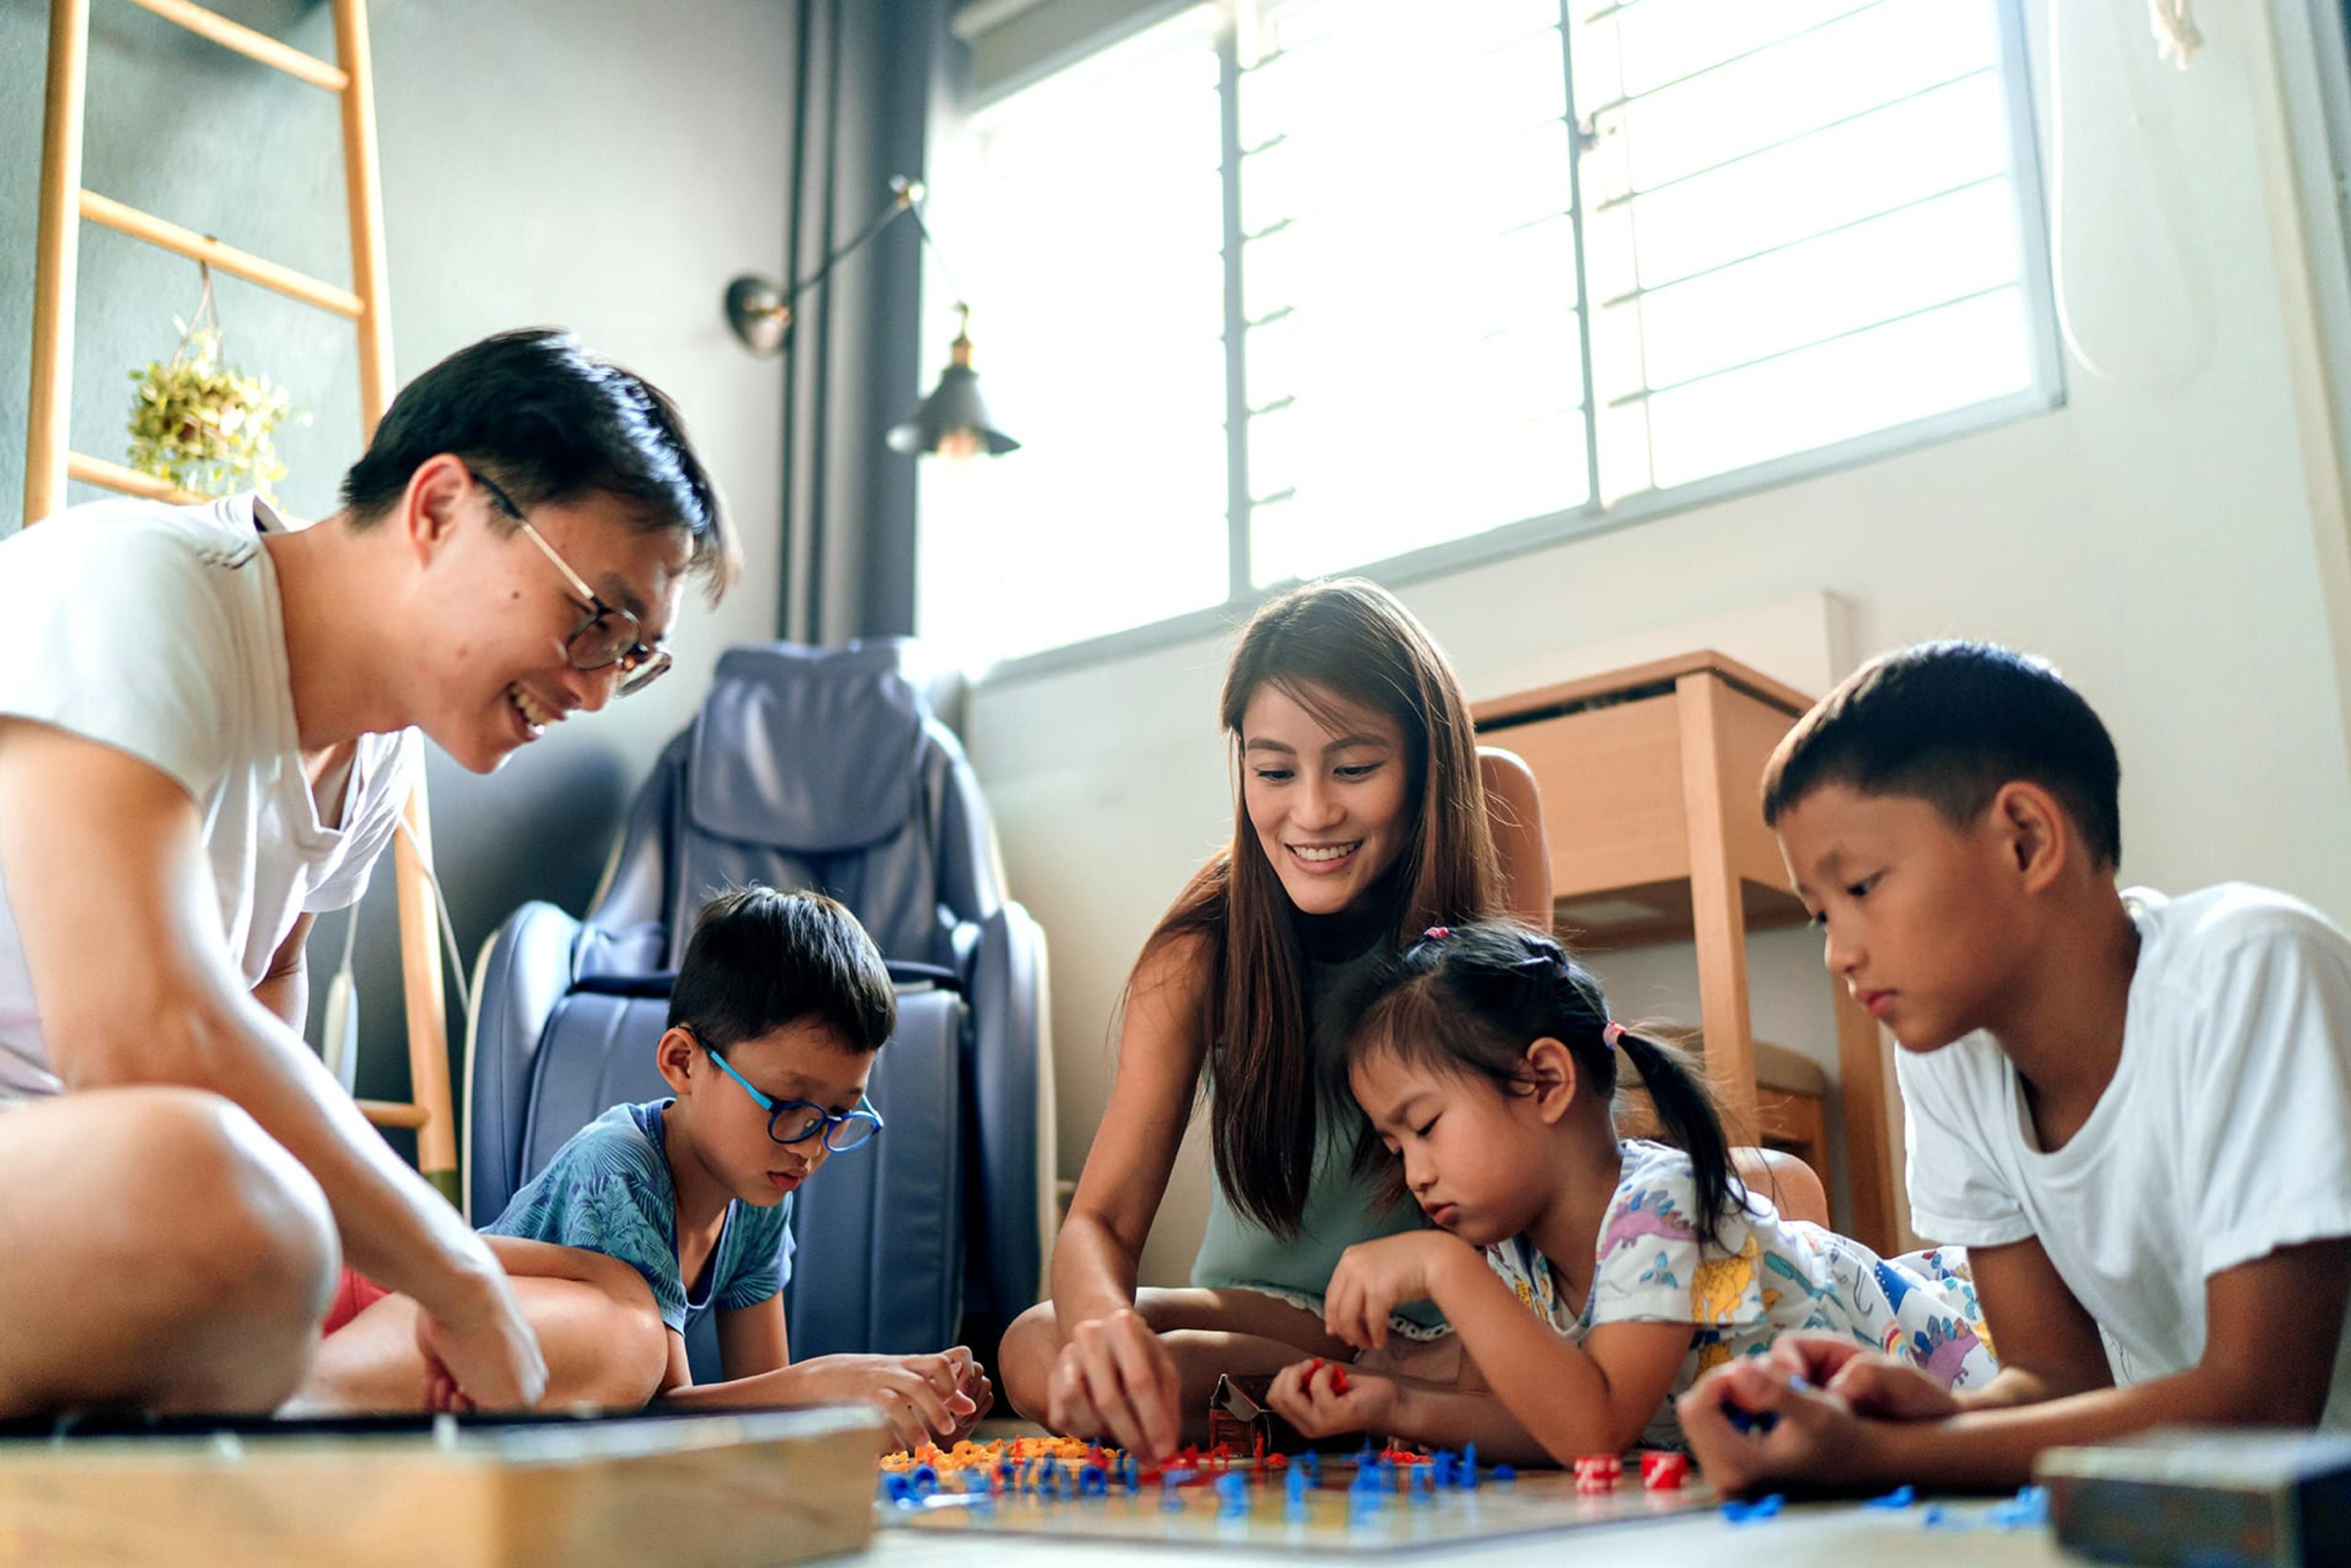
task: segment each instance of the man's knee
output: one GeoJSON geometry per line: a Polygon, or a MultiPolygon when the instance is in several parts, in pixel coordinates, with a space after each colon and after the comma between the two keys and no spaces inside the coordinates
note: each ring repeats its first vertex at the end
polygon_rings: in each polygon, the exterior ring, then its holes
{"type": "Polygon", "coordinates": [[[316,1179],[243,1111],[220,1096],[179,1088],[123,1091],[131,1157],[145,1167],[140,1187],[149,1195],[151,1264],[183,1277],[193,1307],[210,1312],[229,1311],[308,1329],[324,1314],[341,1261],[331,1212],[316,1179]]]}

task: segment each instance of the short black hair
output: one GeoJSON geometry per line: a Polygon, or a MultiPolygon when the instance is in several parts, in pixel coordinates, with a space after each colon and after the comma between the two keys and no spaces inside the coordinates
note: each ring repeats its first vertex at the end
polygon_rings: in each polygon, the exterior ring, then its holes
{"type": "Polygon", "coordinates": [[[718,894],[700,909],[672,992],[667,1027],[686,1026],[706,1048],[725,1050],[807,1019],[820,1019],[851,1050],[861,1054],[875,1051],[890,1037],[895,1023],[894,994],[884,961],[868,934],[842,904],[819,893],[780,891],[756,884],[718,894]]]}
{"type": "Polygon", "coordinates": [[[601,493],[628,505],[638,526],[649,531],[682,528],[693,540],[688,570],[704,574],[714,602],[737,575],[738,552],[726,512],[671,401],[650,382],[594,355],[572,335],[554,329],[528,329],[493,335],[442,360],[402,390],[376,430],[366,453],[343,477],[340,498],[357,527],[376,523],[397,503],[418,467],[436,455],[450,453],[480,468],[520,507],[561,504],[601,493]]]}
{"type": "Polygon", "coordinates": [[[1882,656],[1855,672],[1806,714],[1780,743],[1764,772],[1761,806],[1770,826],[1821,787],[1840,783],[1866,795],[1903,795],[1928,801],[1959,829],[1976,822],[2002,786],[2020,779],[2043,787],[2057,800],[2104,868],[2119,866],[2119,759],[2108,731],[2085,699],[2045,660],[1980,642],[1945,641],[1921,644],[1882,656]]]}

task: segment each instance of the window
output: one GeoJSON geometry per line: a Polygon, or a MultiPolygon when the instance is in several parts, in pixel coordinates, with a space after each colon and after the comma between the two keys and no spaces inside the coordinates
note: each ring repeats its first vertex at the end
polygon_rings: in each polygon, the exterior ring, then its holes
{"type": "Polygon", "coordinates": [[[2051,404],[2058,394],[2016,19],[2006,0],[1247,0],[1199,6],[991,103],[970,121],[971,186],[949,247],[983,268],[991,404],[1029,448],[998,463],[925,471],[924,629],[985,664],[1230,604],[1296,578],[1531,543],[2051,404]]]}

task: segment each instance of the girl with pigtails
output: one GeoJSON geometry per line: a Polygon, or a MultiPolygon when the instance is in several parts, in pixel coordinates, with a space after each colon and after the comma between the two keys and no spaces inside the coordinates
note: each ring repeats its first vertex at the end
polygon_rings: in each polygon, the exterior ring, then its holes
{"type": "Polygon", "coordinates": [[[1612,1020],[1597,980],[1549,937],[1502,921],[1430,928],[1350,997],[1343,1057],[1349,1086],[1368,1119],[1358,1166],[1411,1200],[1432,1227],[1364,1241],[1341,1257],[1324,1297],[1325,1329],[1351,1347],[1382,1347],[1399,1303],[1434,1301],[1483,1377],[1450,1389],[1301,1360],[1275,1378],[1272,1407],[1312,1437],[1361,1429],[1429,1443],[1521,1454],[1527,1436],[1552,1460],[1681,1444],[1672,1400],[1714,1364],[1763,1352],[1782,1332],[1834,1332],[1915,1364],[1950,1388],[1980,1385],[1997,1371],[1961,1255],[1951,1249],[1882,1260],[1858,1242],[1781,1211],[1740,1179],[1705,1083],[1676,1050],[1612,1020]],[[1636,1073],[1674,1145],[1619,1138],[1611,1104],[1624,1066],[1636,1073]]]}

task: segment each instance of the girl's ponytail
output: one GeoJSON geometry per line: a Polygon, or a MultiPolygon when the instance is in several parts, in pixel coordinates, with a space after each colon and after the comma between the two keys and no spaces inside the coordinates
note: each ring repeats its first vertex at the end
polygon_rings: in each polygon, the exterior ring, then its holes
{"type": "MultiPolygon", "coordinates": [[[[1708,1087],[1685,1054],[1653,1040],[1627,1032],[1612,1019],[1596,977],[1549,935],[1501,920],[1455,927],[1432,927],[1372,977],[1336,1010],[1347,1022],[1334,1065],[1343,1070],[1381,1051],[1409,1063],[1485,1077],[1510,1094],[1531,1089],[1525,1052],[1531,1042],[1549,1036],[1569,1047],[1587,1090],[1604,1103],[1614,1094],[1624,1061],[1638,1071],[1665,1131],[1690,1155],[1695,1178],[1697,1238],[1701,1247],[1718,1246],[1720,1221],[1747,1204],[1746,1189],[1735,1177],[1726,1133],[1708,1087]]],[[[1398,1166],[1365,1123],[1358,1123],[1357,1169],[1385,1173],[1392,1191],[1400,1194],[1398,1166]]]]}
{"type": "Polygon", "coordinates": [[[1683,1052],[1643,1036],[1619,1031],[1614,1044],[1638,1073],[1660,1122],[1671,1139],[1691,1157],[1697,1202],[1696,1230],[1701,1248],[1717,1244],[1719,1228],[1729,1206],[1744,1207],[1746,1195],[1734,1176],[1728,1139],[1711,1093],[1683,1052]]]}

